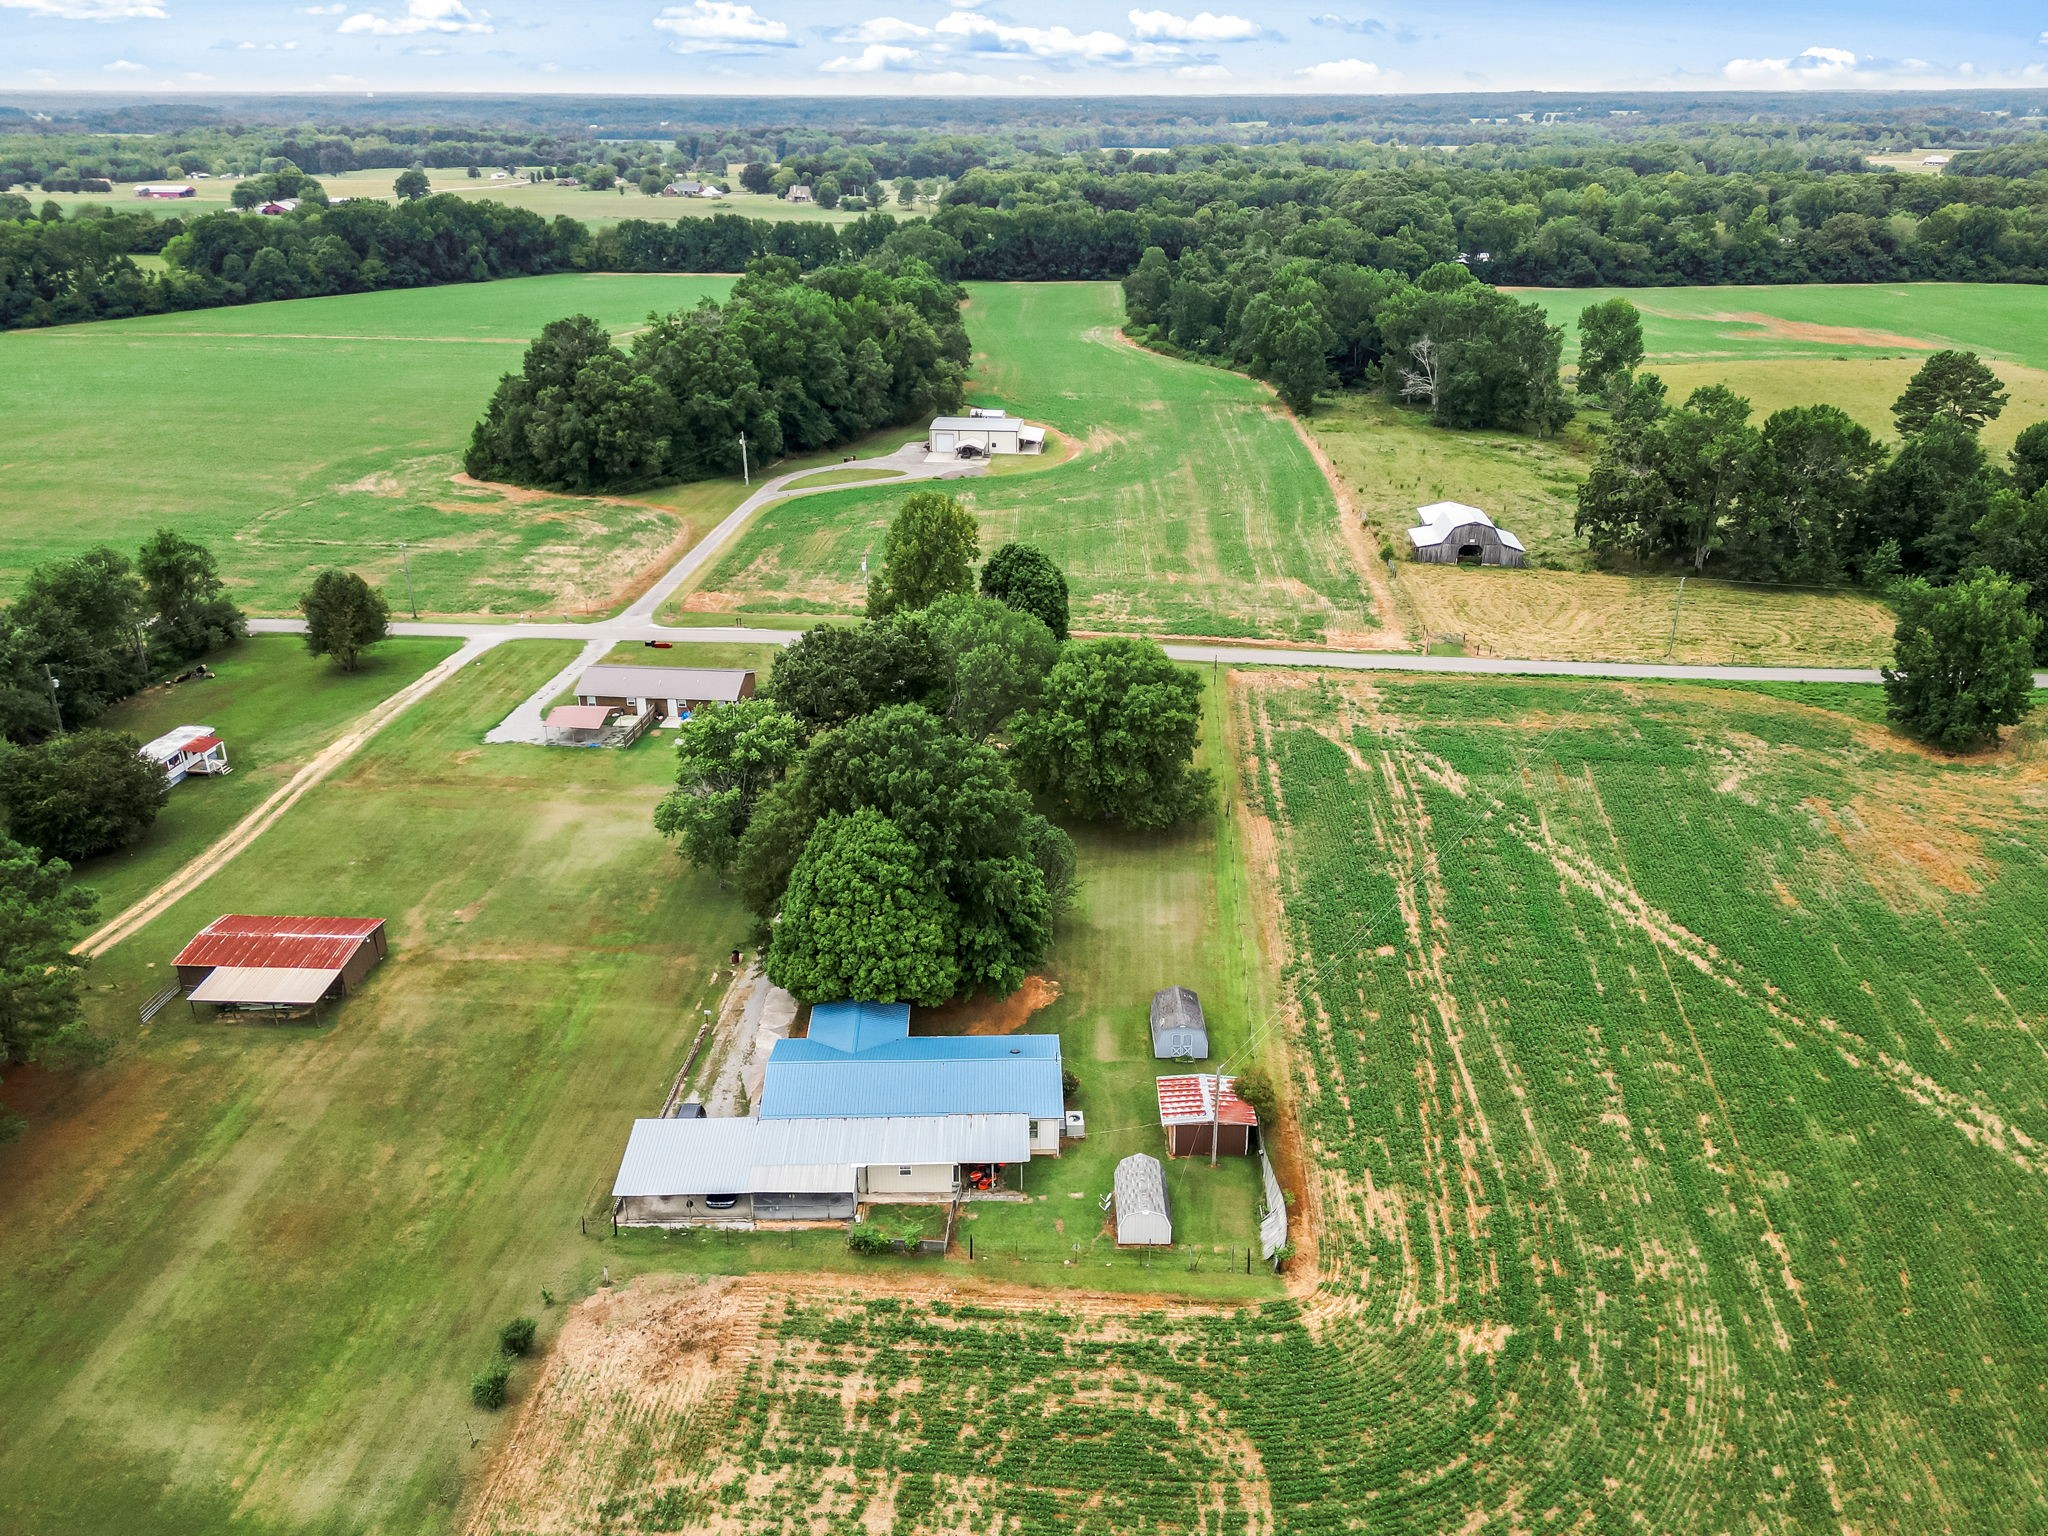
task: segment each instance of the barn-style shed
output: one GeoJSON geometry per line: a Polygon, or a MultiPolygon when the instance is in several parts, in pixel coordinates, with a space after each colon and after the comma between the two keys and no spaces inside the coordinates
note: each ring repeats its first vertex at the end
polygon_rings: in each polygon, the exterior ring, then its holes
{"type": "Polygon", "coordinates": [[[1150,1007],[1150,1027],[1155,1059],[1172,1060],[1178,1059],[1199,1060],[1208,1057],[1209,1047],[1204,1014],[1198,995],[1188,987],[1174,986],[1156,992],[1150,1007]]]}
{"type": "Polygon", "coordinates": [[[1127,1156],[1118,1163],[1113,1174],[1113,1202],[1117,1246],[1171,1246],[1172,1226],[1162,1164],[1155,1158],[1143,1153],[1127,1156]]]}
{"type": "Polygon", "coordinates": [[[1467,563],[1518,568],[1526,563],[1525,547],[1514,534],[1497,526],[1488,513],[1476,507],[1453,501],[1441,501],[1418,508],[1418,525],[1408,530],[1413,556],[1417,561],[1454,564],[1467,563]]]}

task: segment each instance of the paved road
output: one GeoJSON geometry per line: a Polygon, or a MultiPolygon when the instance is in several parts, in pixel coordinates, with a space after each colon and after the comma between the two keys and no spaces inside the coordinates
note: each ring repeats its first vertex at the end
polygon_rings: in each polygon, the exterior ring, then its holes
{"type": "MultiPolygon", "coordinates": [[[[1172,659],[1194,663],[1447,674],[1712,681],[1758,681],[1873,684],[1883,680],[1877,669],[1681,664],[1426,656],[1404,653],[1336,651],[1241,645],[1168,643],[1163,647],[1172,659]]],[[[393,633],[494,641],[528,638],[565,638],[607,642],[665,639],[678,643],[745,643],[787,645],[796,639],[796,631],[743,627],[681,628],[628,620],[623,616],[590,624],[554,623],[396,622],[393,633]]],[[[303,620],[260,619],[249,622],[252,632],[302,633],[303,620]]],[[[2035,673],[2035,686],[2048,689],[2048,672],[2035,673]]]]}

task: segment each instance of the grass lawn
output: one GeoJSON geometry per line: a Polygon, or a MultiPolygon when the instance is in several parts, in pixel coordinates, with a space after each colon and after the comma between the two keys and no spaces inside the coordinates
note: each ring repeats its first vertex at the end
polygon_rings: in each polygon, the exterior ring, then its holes
{"type": "Polygon", "coordinates": [[[0,1150],[0,1303],[10,1320],[0,1348],[0,1529],[78,1532],[428,1532],[448,1528],[473,1458],[464,1415],[489,1437],[496,1422],[469,1409],[465,1383],[491,1354],[496,1325],[522,1311],[555,1326],[540,1287],[569,1302],[595,1282],[603,1256],[576,1224],[608,1182],[631,1116],[658,1103],[698,1017],[726,985],[714,968],[744,931],[733,905],[683,868],[647,824],[667,766],[661,756],[480,746],[482,733],[576,650],[568,641],[501,646],[417,705],[219,875],[93,969],[91,1011],[117,1047],[109,1063],[81,1074],[10,1071],[0,1094],[30,1121],[26,1138],[0,1150]],[[241,910],[385,915],[393,954],[321,1028],[204,1023],[175,1007],[139,1031],[133,1014],[183,940],[220,911],[241,910]]]}
{"type": "Polygon", "coordinates": [[[207,658],[218,679],[159,686],[116,707],[100,724],[146,741],[184,723],[209,723],[226,739],[233,773],[219,778],[190,777],[173,789],[153,828],[133,846],[79,865],[75,878],[100,892],[102,919],[111,918],[176,871],[250,811],[360,716],[457,649],[458,640],[396,636],[375,647],[355,674],[338,673],[327,659],[311,657],[298,636],[258,635],[207,658]]]}
{"type": "Polygon", "coordinates": [[[0,515],[0,594],[11,590],[29,565],[101,541],[131,552],[153,528],[169,522],[213,547],[238,599],[255,611],[286,611],[318,568],[345,564],[381,585],[398,611],[408,606],[400,542],[409,543],[412,586],[422,612],[554,615],[607,610],[739,503],[739,482],[707,482],[641,498],[570,498],[459,483],[461,451],[494,386],[548,320],[582,311],[623,334],[652,311],[682,307],[729,289],[728,278],[653,275],[550,277],[248,306],[0,335],[0,415],[10,424],[5,459],[11,495],[0,515]],[[134,409],[108,413],[106,400],[132,401],[134,409]]]}
{"type": "Polygon", "coordinates": [[[2002,417],[1985,430],[1986,445],[2002,451],[2022,427],[2048,416],[2048,291],[2025,284],[1914,283],[1661,288],[1594,290],[1514,289],[1518,296],[1536,301],[1568,332],[1567,356],[1576,355],[1576,317],[1587,304],[1624,297],[1643,312],[1647,365],[1664,376],[1676,398],[1703,384],[1723,383],[1752,400],[1760,417],[1786,405],[1835,403],[1878,433],[1891,434],[1890,406],[1928,353],[1943,348],[1973,349],[1994,366],[2013,396],[2002,417]]]}
{"type": "Polygon", "coordinates": [[[1593,444],[1581,424],[1549,441],[1495,432],[1448,432],[1429,426],[1419,412],[1355,393],[1324,403],[1308,420],[1378,547],[1387,552],[1403,627],[1459,654],[1592,660],[1665,660],[1704,664],[1875,665],[1889,656],[1894,619],[1887,607],[1861,594],[1687,580],[1681,600],[1677,578],[1596,573],[1574,526],[1577,488],[1589,464],[1593,444]],[[1483,506],[1525,542],[1533,565],[1519,570],[1435,566],[1404,558],[1415,508],[1441,498],[1483,506]]]}
{"type": "MultiPolygon", "coordinates": [[[[1040,546],[1065,569],[1074,594],[1074,627],[1203,636],[1334,640],[1375,627],[1359,568],[1343,540],[1332,498],[1312,459],[1262,387],[1238,375],[1147,353],[1120,342],[1121,294],[1114,284],[972,284],[967,324],[977,348],[971,399],[1047,424],[1079,445],[1072,457],[966,482],[957,489],[981,523],[984,552],[1014,538],[1040,546]]],[[[794,499],[766,509],[676,607],[686,612],[849,613],[862,605],[862,560],[873,560],[904,491],[880,486],[794,499]]]]}

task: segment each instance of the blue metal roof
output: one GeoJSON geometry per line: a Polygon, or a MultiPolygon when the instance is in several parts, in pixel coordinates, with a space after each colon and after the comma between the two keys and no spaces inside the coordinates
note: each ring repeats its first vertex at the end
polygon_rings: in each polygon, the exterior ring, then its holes
{"type": "Polygon", "coordinates": [[[1059,1037],[1057,1035],[901,1038],[850,1055],[814,1039],[777,1041],[766,1067],[759,1113],[763,1119],[1021,1113],[1040,1119],[1060,1117],[1065,1110],[1059,1037]]]}
{"type": "Polygon", "coordinates": [[[859,1052],[883,1043],[907,1038],[909,1030],[910,1006],[906,1003],[886,1003],[844,1001],[813,1005],[807,1038],[843,1053],[859,1052]]]}

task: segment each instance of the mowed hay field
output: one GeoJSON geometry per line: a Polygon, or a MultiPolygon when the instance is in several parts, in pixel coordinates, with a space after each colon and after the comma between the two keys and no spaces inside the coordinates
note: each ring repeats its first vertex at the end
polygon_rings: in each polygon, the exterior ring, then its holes
{"type": "Polygon", "coordinates": [[[599,1205],[633,1113],[650,1112],[729,975],[722,963],[745,929],[734,904],[682,867],[648,824],[669,755],[480,747],[484,731],[576,652],[569,642],[512,642],[485,655],[411,709],[224,870],[91,972],[91,1015],[116,1046],[106,1065],[74,1074],[10,1069],[0,1099],[28,1119],[26,1136],[0,1149],[0,1381],[0,1530],[73,1533],[435,1531],[453,1522],[472,1460],[467,1379],[492,1356],[498,1324],[529,1312],[551,1337],[561,1313],[542,1304],[543,1285],[568,1303],[595,1286],[601,1259],[577,1219],[599,1205]],[[222,911],[384,915],[393,951],[362,991],[317,1027],[203,1022],[176,1005],[138,1029],[135,1011],[189,935],[222,911]]]}
{"type": "MultiPolygon", "coordinates": [[[[969,399],[1047,424],[1066,441],[1042,463],[1003,459],[990,474],[953,487],[980,520],[984,554],[1012,538],[1040,546],[1064,568],[1072,588],[1075,628],[1229,637],[1380,644],[1358,550],[1347,541],[1327,484],[1268,391],[1240,375],[1147,353],[1121,341],[1122,299],[1115,284],[972,284],[967,323],[977,351],[969,399]]],[[[882,487],[801,497],[766,509],[677,607],[699,613],[825,614],[858,612],[864,600],[862,561],[878,562],[884,532],[905,492],[882,487]]]]}
{"type": "Polygon", "coordinates": [[[642,1279],[575,1314],[469,1525],[477,1533],[638,1529],[781,1533],[800,1507],[819,1529],[1245,1533],[1642,1530],[2010,1532],[2048,1522],[2036,1467],[2048,1441],[2039,1231],[2048,1211],[2048,1108],[2041,1086],[2048,961],[2033,914],[2048,897],[2048,751],[2037,732],[1982,763],[1939,763],[1897,745],[1870,689],[1749,690],[1521,681],[1389,684],[1272,672],[1235,678],[1259,864],[1277,890],[1308,1198],[1294,1210],[1298,1265],[1288,1297],[1234,1306],[1096,1293],[1084,1265],[1059,1299],[900,1268],[873,1278],[642,1279]]]}
{"type": "Polygon", "coordinates": [[[1473,655],[1590,660],[1670,660],[1682,663],[1871,666],[1889,656],[1894,618],[1884,605],[1861,594],[1688,579],[1680,596],[1677,578],[1596,573],[1573,526],[1577,492],[1594,448],[1582,425],[1553,440],[1493,432],[1447,432],[1431,427],[1419,412],[1368,396],[1348,394],[1322,404],[1307,421],[1375,548],[1386,551],[1399,623],[1417,643],[1447,644],[1473,655]],[[1478,504],[1524,541],[1533,565],[1522,569],[1472,568],[1417,563],[1405,557],[1416,507],[1444,498],[1478,504]]]}
{"type": "Polygon", "coordinates": [[[1663,375],[1676,399],[1705,384],[1724,383],[1752,401],[1759,418],[1783,406],[1834,403],[1883,436],[1892,435],[1890,406],[1928,353],[1949,347],[1976,351],[1994,366],[2012,395],[2003,415],[1985,430],[1986,445],[2002,453],[2022,427],[2048,417],[2048,289],[2024,284],[1915,283],[1858,285],[1836,284],[1583,290],[1513,289],[1518,296],[1536,302],[1567,332],[1567,357],[1576,356],[1576,316],[1590,303],[1621,296],[1642,311],[1648,367],[1663,375]]]}
{"type": "Polygon", "coordinates": [[[623,335],[647,316],[725,294],[730,279],[686,276],[565,276],[274,303],[0,335],[0,476],[0,597],[34,564],[102,541],[131,552],[153,528],[167,524],[212,546],[238,600],[256,611],[288,611],[314,571],[335,564],[362,571],[402,613],[407,595],[399,543],[409,543],[413,589],[423,613],[564,614],[608,609],[736,505],[744,490],[719,480],[644,498],[573,498],[484,487],[459,481],[461,454],[494,386],[548,320],[585,312],[623,335]]]}

